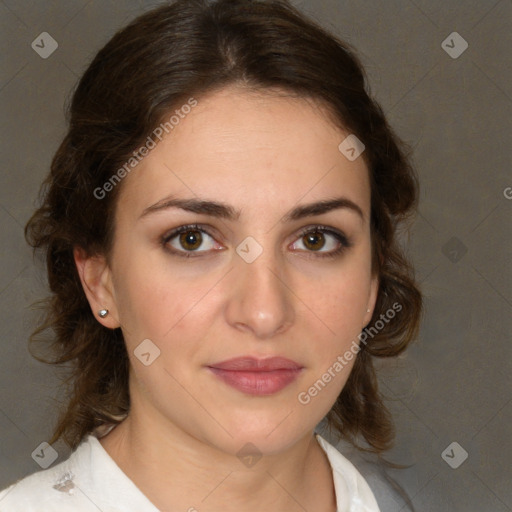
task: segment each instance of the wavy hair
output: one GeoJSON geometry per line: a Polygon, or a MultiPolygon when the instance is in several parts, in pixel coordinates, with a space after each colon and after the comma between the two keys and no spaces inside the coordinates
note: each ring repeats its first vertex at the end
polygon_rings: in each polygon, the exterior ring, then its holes
{"type": "Polygon", "coordinates": [[[372,359],[396,356],[404,350],[417,333],[423,303],[410,267],[396,237],[398,227],[416,207],[417,183],[407,149],[390,128],[378,103],[369,95],[365,73],[353,49],[305,17],[285,0],[178,0],[144,13],[119,32],[99,51],[79,81],[68,106],[68,130],[53,159],[50,172],[41,189],[40,205],[28,222],[25,231],[28,243],[45,257],[51,295],[44,305],[45,316],[30,339],[52,349],[44,360],[67,369],[66,401],[51,442],[62,438],[74,449],[86,435],[103,425],[120,423],[131,409],[128,387],[129,363],[121,329],[108,330],[95,319],[81,285],[73,257],[73,248],[80,247],[89,255],[110,255],[114,229],[114,211],[122,182],[101,200],[95,194],[137,150],[167,114],[191,97],[197,98],[234,83],[257,90],[280,90],[296,96],[312,99],[323,105],[338,125],[356,135],[366,146],[363,155],[369,169],[371,188],[371,226],[373,271],[381,281],[372,324],[397,301],[403,310],[361,347],[349,379],[326,419],[339,436],[361,447],[360,436],[366,441],[366,448],[379,454],[389,447],[394,435],[391,419],[379,391],[372,359]]]}

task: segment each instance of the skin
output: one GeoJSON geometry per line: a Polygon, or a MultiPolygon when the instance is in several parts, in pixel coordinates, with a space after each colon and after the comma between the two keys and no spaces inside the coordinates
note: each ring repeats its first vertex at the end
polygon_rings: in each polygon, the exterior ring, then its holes
{"type": "Polygon", "coordinates": [[[199,103],[123,182],[116,210],[114,245],[108,261],[102,256],[89,257],[77,247],[74,257],[93,313],[106,328],[122,327],[131,363],[130,392],[132,403],[129,417],[101,440],[102,446],[149,499],[161,510],[287,511],[336,511],[330,463],[313,436],[313,429],[329,411],[346,382],[354,359],[307,405],[300,404],[296,396],[314,384],[347,348],[371,319],[379,282],[371,272],[370,191],[367,166],[361,157],[350,163],[337,148],[349,133],[336,127],[316,103],[280,94],[228,88],[199,99],[199,103]],[[206,365],[244,355],[259,357],[284,356],[304,366],[296,381],[274,395],[252,397],[227,385],[208,370],[206,365]],[[232,220],[170,207],[144,214],[145,210],[169,198],[213,200],[231,206],[239,215],[232,220]],[[161,240],[175,228],[198,223],[212,236],[203,233],[203,244],[191,259],[172,254],[168,249],[185,252],[177,237],[166,244],[161,240]],[[298,206],[340,197],[348,199],[360,208],[362,216],[349,207],[290,221],[285,215],[298,206]],[[339,248],[339,242],[330,234],[319,235],[321,248],[313,251],[300,230],[320,225],[343,232],[352,244],[336,257],[320,257],[339,248]],[[162,351],[150,366],[143,365],[133,353],[143,339],[149,339],[162,351]],[[253,237],[264,251],[253,263],[246,263],[235,250],[247,236],[253,237]],[[235,454],[250,441],[263,456],[253,467],[247,468],[235,454]],[[102,320],[96,312],[106,307],[110,314],[102,320]]]}

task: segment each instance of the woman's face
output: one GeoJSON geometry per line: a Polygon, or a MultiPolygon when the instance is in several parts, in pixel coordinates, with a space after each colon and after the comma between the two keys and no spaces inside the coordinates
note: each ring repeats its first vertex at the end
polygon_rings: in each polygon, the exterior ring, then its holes
{"type": "Polygon", "coordinates": [[[132,414],[169,426],[229,453],[236,453],[249,441],[263,453],[277,453],[309,434],[331,408],[346,381],[355,360],[347,361],[341,370],[335,364],[353,344],[364,325],[370,320],[378,285],[371,272],[369,173],[362,156],[350,162],[337,147],[349,134],[333,126],[323,111],[311,101],[229,88],[203,98],[123,181],[116,212],[115,237],[105,286],[112,292],[108,308],[122,327],[131,363],[132,414]],[[317,382],[317,392],[307,392],[317,382]]]}

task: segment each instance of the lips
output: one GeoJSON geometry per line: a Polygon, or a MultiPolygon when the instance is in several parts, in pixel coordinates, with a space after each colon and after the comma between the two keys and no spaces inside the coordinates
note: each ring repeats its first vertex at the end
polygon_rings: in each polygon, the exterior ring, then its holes
{"type": "Polygon", "coordinates": [[[244,393],[252,395],[271,395],[280,391],[292,383],[299,375],[303,367],[299,364],[286,358],[280,357],[276,357],[261,359],[250,357],[240,357],[217,363],[208,366],[208,369],[217,377],[228,385],[244,393]]]}

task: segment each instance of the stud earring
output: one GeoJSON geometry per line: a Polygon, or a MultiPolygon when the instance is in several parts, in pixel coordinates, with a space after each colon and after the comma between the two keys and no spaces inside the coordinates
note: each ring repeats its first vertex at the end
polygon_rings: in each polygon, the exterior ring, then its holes
{"type": "Polygon", "coordinates": [[[101,318],[105,318],[108,314],[109,313],[108,309],[100,309],[98,313],[101,318]]]}
{"type": "Polygon", "coordinates": [[[370,309],[367,309],[366,312],[369,313],[370,311],[370,309]]]}

